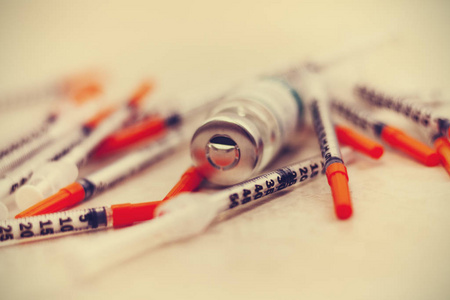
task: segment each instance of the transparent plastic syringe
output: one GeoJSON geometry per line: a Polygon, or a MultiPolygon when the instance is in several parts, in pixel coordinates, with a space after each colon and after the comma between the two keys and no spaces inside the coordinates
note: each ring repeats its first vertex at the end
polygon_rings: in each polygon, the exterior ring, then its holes
{"type": "Polygon", "coordinates": [[[40,214],[56,212],[69,208],[81,202],[87,201],[101,193],[109,189],[148,167],[157,161],[171,154],[185,142],[187,142],[185,130],[173,130],[158,138],[142,148],[134,151],[128,154],[105,167],[78,180],[63,188],[48,198],[36,203],[31,202],[27,203],[20,203],[27,209],[16,216],[16,218],[40,214]]]}
{"type": "MultiPolygon", "coordinates": [[[[57,141],[50,145],[35,156],[25,162],[14,170],[5,173],[0,179],[0,200],[15,192],[30,179],[31,176],[43,165],[50,162],[55,161],[62,157],[85,138],[88,133],[82,130],[73,130],[57,141]]],[[[18,204],[19,208],[23,207],[19,204],[18,204]]]]}
{"type": "Polygon", "coordinates": [[[437,165],[439,161],[438,156],[434,150],[418,140],[408,135],[398,128],[377,119],[373,117],[370,111],[365,110],[357,105],[351,104],[338,99],[336,96],[333,96],[331,102],[331,106],[334,112],[335,112],[345,119],[364,130],[370,132],[375,136],[388,144],[393,148],[403,152],[425,165],[431,167],[437,165]]]}
{"type": "Polygon", "coordinates": [[[354,85],[353,90],[356,96],[363,101],[371,105],[387,109],[397,113],[407,118],[413,122],[425,128],[430,128],[434,131],[439,133],[447,138],[450,138],[450,118],[440,115],[432,109],[430,109],[416,99],[390,94],[379,88],[367,83],[358,83],[354,85]]]}
{"type": "Polygon", "coordinates": [[[50,122],[45,126],[42,129],[39,134],[33,135],[33,138],[27,139],[27,143],[21,144],[21,147],[12,147],[11,150],[7,149],[4,154],[0,159],[0,175],[4,174],[8,171],[14,170],[17,167],[34,156],[53,143],[64,136],[81,127],[81,124],[98,112],[101,107],[98,102],[90,102],[80,107],[76,107],[70,103],[55,121],[50,122]]]}
{"type": "Polygon", "coordinates": [[[151,84],[146,82],[139,87],[134,94],[130,97],[126,104],[118,109],[101,122],[91,134],[61,159],[56,162],[51,162],[47,163],[37,170],[30,179],[28,183],[20,188],[16,193],[16,202],[21,202],[28,203],[32,202],[36,203],[55,193],[61,188],[73,182],[78,177],[78,168],[85,164],[94,152],[96,146],[107,136],[121,127],[123,123],[133,115],[138,109],[141,103],[151,88],[151,84]]]}

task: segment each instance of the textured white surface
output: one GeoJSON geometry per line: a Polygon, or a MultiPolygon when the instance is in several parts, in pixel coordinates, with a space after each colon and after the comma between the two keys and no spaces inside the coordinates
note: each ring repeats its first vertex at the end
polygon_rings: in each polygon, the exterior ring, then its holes
{"type": "MultiPolygon", "coordinates": [[[[388,151],[379,162],[361,157],[348,168],[355,215],[346,222],[338,221],[334,216],[329,187],[323,178],[268,201],[257,207],[215,224],[200,236],[161,247],[105,271],[101,276],[84,280],[73,276],[79,266],[71,263],[81,249],[96,249],[98,240],[117,237],[116,230],[105,231],[0,248],[0,299],[154,299],[448,299],[450,295],[449,281],[450,223],[450,177],[441,167],[426,168],[396,152],[388,151]]],[[[77,1],[72,3],[46,1],[34,3],[15,1],[0,3],[0,93],[45,81],[62,74],[92,66],[104,67],[111,71],[111,88],[127,88],[145,76],[154,75],[160,82],[160,96],[205,88],[219,82],[234,82],[239,78],[321,53],[328,54],[347,41],[356,41],[365,36],[399,30],[404,38],[395,45],[386,46],[348,66],[343,66],[334,72],[337,77],[356,78],[362,72],[366,78],[397,88],[426,91],[439,87],[446,89],[450,76],[448,3],[444,1],[411,2],[407,1],[292,1],[217,3],[207,1],[165,2],[158,3],[77,1]]],[[[190,164],[188,150],[184,149],[87,203],[83,207],[155,200],[163,197],[190,164]]],[[[38,123],[46,109],[45,104],[35,108],[0,112],[1,144],[38,123]]],[[[269,168],[275,168],[319,153],[314,135],[309,134],[300,149],[279,157],[269,168]]],[[[400,118],[387,114],[380,114],[416,136],[421,137],[416,129],[400,118]]],[[[108,162],[94,162],[81,171],[84,175],[108,162]]],[[[19,211],[10,203],[12,216],[19,211]]]]}

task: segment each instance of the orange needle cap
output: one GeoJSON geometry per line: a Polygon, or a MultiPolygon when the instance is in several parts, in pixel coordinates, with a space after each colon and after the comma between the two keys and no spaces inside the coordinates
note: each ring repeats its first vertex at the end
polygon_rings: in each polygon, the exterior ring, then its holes
{"type": "Polygon", "coordinates": [[[384,151],[383,146],[372,140],[360,134],[349,128],[340,125],[336,125],[335,129],[337,137],[340,143],[345,144],[350,146],[354,149],[372,158],[377,159],[381,157],[384,151]]]}
{"type": "Polygon", "coordinates": [[[344,220],[349,218],[352,214],[352,207],[350,193],[348,183],[348,177],[346,167],[341,163],[331,163],[326,170],[326,174],[332,193],[335,209],[336,214],[339,219],[344,220]]]}
{"type": "Polygon", "coordinates": [[[382,139],[388,143],[392,147],[401,151],[427,166],[435,166],[439,164],[439,157],[435,150],[434,150],[425,144],[407,135],[400,130],[396,128],[389,126],[385,126],[382,131],[381,135],[382,139]]]}
{"type": "Polygon", "coordinates": [[[196,190],[197,189],[204,178],[196,168],[192,166],[186,170],[180,179],[177,183],[169,192],[163,200],[166,200],[175,196],[183,192],[192,191],[196,190]]]}
{"type": "Polygon", "coordinates": [[[156,207],[164,201],[182,192],[191,191],[197,189],[204,177],[199,173],[195,167],[190,167],[182,176],[178,183],[177,183],[162,201],[158,201],[134,204],[123,204],[110,206],[113,212],[113,226],[118,227],[130,225],[137,222],[153,219],[156,207]]]}
{"type": "Polygon", "coordinates": [[[26,217],[57,212],[63,210],[72,206],[84,200],[85,192],[81,184],[75,182],[60,190],[55,194],[43,200],[29,208],[16,215],[15,218],[21,218],[26,217]]]}
{"type": "Polygon", "coordinates": [[[124,149],[137,143],[148,139],[157,135],[158,134],[163,133],[166,128],[165,120],[159,117],[155,117],[138,123],[117,131],[104,139],[102,143],[98,146],[94,154],[94,157],[98,158],[124,149]]]}
{"type": "Polygon", "coordinates": [[[139,222],[149,220],[153,218],[155,209],[162,201],[155,201],[153,202],[149,202],[134,204],[126,204],[112,205],[111,207],[113,214],[113,227],[120,227],[124,226],[131,225],[136,222],[139,222]]]}

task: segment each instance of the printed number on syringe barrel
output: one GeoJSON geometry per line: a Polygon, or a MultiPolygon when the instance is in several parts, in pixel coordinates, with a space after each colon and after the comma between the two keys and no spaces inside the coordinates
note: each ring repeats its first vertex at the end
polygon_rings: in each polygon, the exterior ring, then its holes
{"type": "Polygon", "coordinates": [[[293,165],[278,169],[274,171],[233,186],[226,189],[223,193],[229,193],[228,198],[230,202],[229,209],[246,204],[253,200],[257,200],[261,198],[282,190],[295,184],[305,182],[316,177],[318,174],[324,174],[324,162],[319,156],[293,165]]]}
{"type": "Polygon", "coordinates": [[[437,116],[436,114],[419,103],[407,98],[395,97],[389,96],[382,92],[366,85],[357,85],[354,89],[356,95],[361,99],[375,106],[386,108],[398,112],[418,124],[424,127],[432,127],[432,128],[448,138],[450,134],[449,132],[450,128],[450,119],[441,116],[437,116]]]}
{"type": "Polygon", "coordinates": [[[58,236],[58,234],[80,232],[105,228],[111,226],[110,217],[111,213],[107,211],[107,208],[103,207],[104,208],[89,209],[68,211],[45,215],[44,216],[0,221],[0,242],[18,240],[25,238],[58,236]]]}

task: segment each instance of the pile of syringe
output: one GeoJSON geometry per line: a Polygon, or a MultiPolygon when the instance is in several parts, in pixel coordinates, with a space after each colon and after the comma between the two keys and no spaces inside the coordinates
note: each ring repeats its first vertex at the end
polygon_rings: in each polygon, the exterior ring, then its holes
{"type": "Polygon", "coordinates": [[[8,207],[1,201],[0,245],[128,225],[148,220],[120,239],[120,245],[102,245],[123,255],[144,251],[148,248],[202,232],[220,213],[258,202],[260,198],[274,195],[287,188],[300,186],[326,174],[337,218],[342,220],[349,219],[353,212],[346,163],[352,163],[352,149],[361,152],[376,160],[383,155],[383,146],[334,121],[338,116],[426,166],[436,166],[441,162],[450,175],[449,119],[439,115],[415,99],[389,94],[366,83],[355,83],[349,90],[356,98],[373,106],[386,108],[405,116],[426,129],[429,140],[429,146],[375,117],[372,112],[342,98],[329,86],[321,73],[332,65],[308,62],[272,76],[253,79],[225,92],[219,91],[191,109],[162,113],[145,109],[144,101],[153,87],[153,81],[144,81],[119,105],[112,106],[93,100],[101,94],[100,82],[93,76],[69,89],[49,89],[65,100],[58,104],[59,110],[50,112],[43,123],[34,130],[5,145],[0,151],[0,197],[11,200],[22,210],[14,219],[9,219],[8,207]],[[189,143],[192,165],[165,198],[143,203],[126,203],[80,210],[72,210],[77,204],[90,200],[104,191],[143,170],[189,143]],[[309,126],[314,129],[320,147],[317,156],[259,175],[284,148],[301,143],[300,132],[309,126]],[[126,154],[81,179],[79,169],[90,161],[117,153],[126,154]],[[180,193],[200,189],[205,182],[224,188],[217,192],[180,193]],[[146,242],[133,240],[138,235],[146,238],[146,242]],[[208,118],[202,118],[208,110],[208,118]]]}

